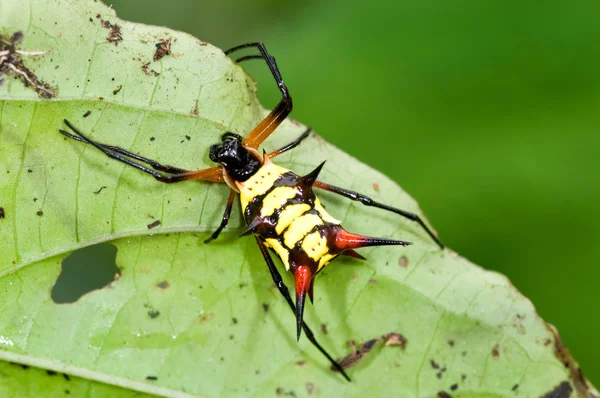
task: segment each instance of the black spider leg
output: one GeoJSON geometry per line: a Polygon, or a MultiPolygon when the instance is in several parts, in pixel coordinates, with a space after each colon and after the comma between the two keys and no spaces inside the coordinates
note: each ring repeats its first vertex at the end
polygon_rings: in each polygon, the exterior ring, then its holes
{"type": "Polygon", "coordinates": [[[63,130],[59,130],[64,136],[81,142],[88,143],[94,142],[96,147],[101,147],[108,151],[115,152],[140,161],[149,165],[153,168],[157,170],[169,173],[182,173],[188,170],[167,165],[163,165],[151,159],[146,158],[128,151],[122,148],[116,146],[104,144],[92,140],[86,137],[68,121],[64,120],[65,124],[78,135],[73,135],[63,130]]]}
{"type": "MultiPolygon", "coordinates": [[[[254,236],[267,264],[273,280],[277,286],[280,293],[283,295],[295,315],[295,306],[292,300],[287,287],[284,283],[279,272],[274,264],[266,247],[259,237],[254,236]]],[[[334,368],[342,374],[347,381],[351,381],[349,377],[344,370],[327,352],[317,341],[313,333],[303,320],[302,326],[306,336],[311,343],[328,359],[334,368]]]]}
{"type": "Polygon", "coordinates": [[[234,199],[237,193],[231,188],[230,193],[220,226],[216,229],[212,235],[203,242],[208,243],[216,239],[227,225],[230,217],[231,212],[234,199]]]}
{"type": "Polygon", "coordinates": [[[264,44],[260,42],[251,42],[234,47],[224,52],[228,56],[234,52],[242,49],[254,47],[259,50],[260,55],[249,55],[238,58],[234,62],[241,62],[252,59],[263,59],[266,63],[271,73],[275,80],[282,97],[279,103],[268,116],[253,129],[244,140],[244,144],[254,148],[257,148],[291,112],[293,107],[292,99],[287,88],[283,80],[275,59],[272,55],[269,54],[264,44]]]}
{"type": "Polygon", "coordinates": [[[272,158],[292,149],[296,147],[305,139],[309,136],[312,129],[311,127],[308,127],[299,137],[290,143],[268,154],[268,158],[272,158]]]}
{"type": "Polygon", "coordinates": [[[71,134],[66,131],[59,129],[60,133],[69,138],[90,144],[97,148],[109,157],[120,161],[130,166],[134,167],[151,175],[159,181],[166,183],[172,183],[192,179],[203,179],[215,173],[212,172],[196,171],[191,171],[171,166],[161,164],[153,160],[134,154],[119,147],[103,144],[92,140],[85,135],[75,127],[67,120],[63,121],[76,135],[71,134]],[[154,169],[151,169],[130,159],[131,158],[138,160],[151,166],[154,169]],[[165,175],[155,170],[163,171],[172,175],[165,175]]]}
{"type": "Polygon", "coordinates": [[[320,181],[316,181],[312,186],[332,192],[352,200],[357,201],[367,206],[370,206],[382,209],[395,213],[418,223],[436,243],[443,250],[445,246],[423,221],[418,215],[377,202],[366,196],[356,192],[338,187],[320,181]]]}

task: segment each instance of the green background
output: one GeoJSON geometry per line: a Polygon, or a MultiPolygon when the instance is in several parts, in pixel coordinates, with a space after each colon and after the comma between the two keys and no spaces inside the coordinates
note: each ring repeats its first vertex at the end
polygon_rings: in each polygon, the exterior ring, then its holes
{"type": "MultiPolygon", "coordinates": [[[[111,1],[120,18],[182,30],[223,48],[250,41],[264,41],[278,62],[296,104],[292,117],[310,125],[330,142],[390,176],[416,198],[447,245],[474,262],[507,275],[517,288],[535,304],[540,316],[555,325],[592,383],[600,384],[600,328],[598,284],[600,280],[599,259],[600,194],[598,153],[600,146],[600,3],[593,1],[446,1],[406,0],[290,2],[280,1],[115,0],[111,1]]],[[[257,63],[246,66],[259,82],[260,95],[266,107],[274,107],[279,95],[263,65],[257,63]]]]}

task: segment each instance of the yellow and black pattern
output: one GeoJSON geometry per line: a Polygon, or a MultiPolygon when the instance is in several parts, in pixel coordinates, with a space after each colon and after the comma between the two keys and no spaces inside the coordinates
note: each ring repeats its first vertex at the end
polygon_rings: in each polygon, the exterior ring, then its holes
{"type": "Polygon", "coordinates": [[[327,213],[312,191],[313,173],[315,178],[319,169],[307,176],[302,177],[289,170],[276,165],[266,158],[263,165],[249,180],[236,183],[240,193],[241,207],[248,226],[247,233],[251,232],[261,237],[266,245],[275,251],[288,270],[295,265],[313,265],[316,273],[340,253],[332,244],[332,230],[339,228],[340,222],[327,213]]]}

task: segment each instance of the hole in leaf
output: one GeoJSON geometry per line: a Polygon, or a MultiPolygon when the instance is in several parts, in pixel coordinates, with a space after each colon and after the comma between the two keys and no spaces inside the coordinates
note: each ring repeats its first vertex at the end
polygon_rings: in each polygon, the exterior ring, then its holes
{"type": "Polygon", "coordinates": [[[72,253],[62,261],[62,269],[51,291],[51,298],[56,304],[73,303],[80,299],[83,295],[94,290],[101,289],[115,280],[122,274],[115,261],[117,249],[114,245],[107,243],[102,243],[77,250],[72,253]]]}

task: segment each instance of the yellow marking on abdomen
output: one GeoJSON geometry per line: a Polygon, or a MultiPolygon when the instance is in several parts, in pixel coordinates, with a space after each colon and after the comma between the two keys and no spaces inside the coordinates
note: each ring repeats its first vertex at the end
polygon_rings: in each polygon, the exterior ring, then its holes
{"type": "Polygon", "coordinates": [[[270,162],[264,164],[255,174],[246,181],[242,182],[235,182],[240,192],[240,198],[242,210],[244,212],[248,204],[254,197],[265,194],[273,185],[278,178],[289,170],[278,166],[270,162]]]}
{"type": "Polygon", "coordinates": [[[289,270],[289,251],[285,248],[281,244],[277,239],[269,238],[265,240],[266,247],[267,246],[273,249],[277,254],[280,258],[284,264],[286,268],[286,270],[289,270]]]}
{"type": "Polygon", "coordinates": [[[297,195],[297,189],[294,187],[285,187],[278,187],[271,191],[267,196],[263,198],[261,210],[261,216],[265,217],[269,216],[274,213],[275,210],[279,209],[285,205],[287,201],[291,199],[297,195]]]}
{"type": "Polygon", "coordinates": [[[277,235],[281,235],[282,232],[292,223],[294,219],[298,218],[311,209],[310,205],[303,203],[299,204],[287,205],[284,209],[280,214],[275,228],[277,235]]]}
{"type": "Polygon", "coordinates": [[[306,236],[314,227],[318,225],[322,225],[323,223],[320,217],[314,214],[305,214],[300,217],[296,219],[290,224],[288,228],[284,234],[284,241],[285,245],[289,248],[293,248],[295,244],[306,236]]]}
{"type": "Polygon", "coordinates": [[[334,258],[337,256],[330,254],[324,254],[326,255],[322,256],[319,262],[317,271],[319,270],[327,264],[334,258]]]}
{"type": "Polygon", "coordinates": [[[321,216],[324,221],[334,224],[338,225],[342,223],[341,222],[330,215],[321,204],[318,198],[315,198],[314,205],[315,210],[317,210],[321,216]]]}
{"type": "Polygon", "coordinates": [[[307,254],[309,257],[315,261],[317,261],[324,255],[328,253],[328,248],[326,238],[322,237],[320,231],[315,231],[315,232],[308,234],[303,240],[301,247],[307,254]]]}

